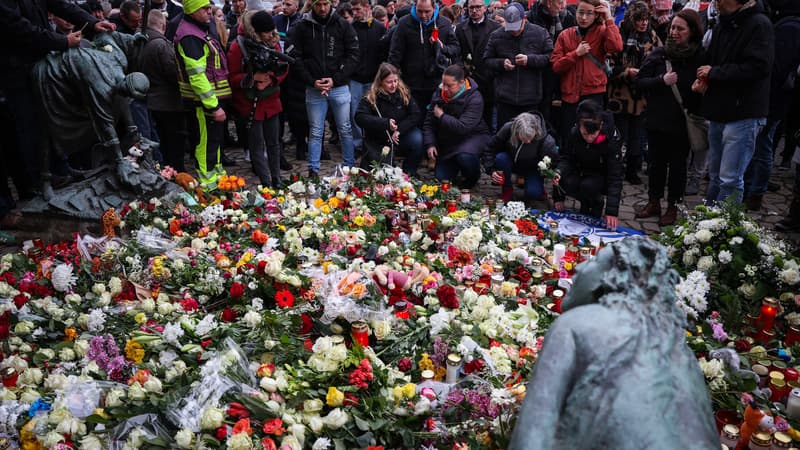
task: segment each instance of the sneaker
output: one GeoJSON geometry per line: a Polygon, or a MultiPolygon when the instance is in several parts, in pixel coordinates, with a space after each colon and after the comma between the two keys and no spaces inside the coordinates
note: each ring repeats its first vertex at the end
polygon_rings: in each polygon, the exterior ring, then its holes
{"type": "Polygon", "coordinates": [[[685,193],[687,195],[697,195],[699,192],[699,181],[695,178],[691,178],[687,180],[687,183],[685,193]]]}

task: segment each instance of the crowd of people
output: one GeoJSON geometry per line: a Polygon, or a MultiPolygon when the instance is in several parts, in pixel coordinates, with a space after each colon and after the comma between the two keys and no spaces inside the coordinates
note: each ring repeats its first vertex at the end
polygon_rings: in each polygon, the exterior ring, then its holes
{"type": "MultiPolygon", "coordinates": [[[[640,185],[647,170],[649,200],[636,217],[658,217],[662,226],[674,224],[683,195],[699,193],[701,179],[708,178],[707,202],[737,201],[751,210],[759,210],[770,179],[779,134],[786,136],[781,165],[788,167],[796,147],[800,112],[800,83],[795,83],[800,65],[800,3],[790,0],[716,0],[710,4],[691,1],[685,5],[672,0],[581,0],[567,7],[565,0],[531,0],[527,2],[407,0],[281,0],[229,0],[220,8],[207,0],[89,1],[81,6],[62,0],[0,0],[6,47],[0,59],[5,136],[0,211],[6,223],[15,204],[7,180],[12,178],[20,201],[37,195],[39,137],[34,124],[41,122],[30,80],[31,68],[47,53],[85,45],[84,39],[99,32],[142,33],[148,42],[128,68],[144,73],[151,82],[147,100],[131,102],[131,111],[141,135],[160,143],[159,161],[183,172],[188,152],[202,184],[213,185],[226,171],[225,143],[235,134],[261,184],[277,187],[290,167],[284,156],[286,142],[294,141],[297,160],[306,160],[308,177],[319,177],[321,159],[337,158],[345,166],[401,162],[404,170],[414,176],[426,159],[436,178],[472,188],[484,173],[502,187],[502,201],[513,199],[513,177],[523,180],[525,200],[552,198],[556,209],[563,209],[565,195],[579,199],[581,212],[602,218],[615,229],[623,182],[640,185]],[[334,156],[324,149],[326,122],[341,154],[334,156]],[[558,174],[546,179],[538,166],[547,157],[558,174]],[[665,187],[667,208],[661,213],[665,187]]],[[[800,179],[798,175],[791,210],[778,227],[800,230],[800,179]]]]}

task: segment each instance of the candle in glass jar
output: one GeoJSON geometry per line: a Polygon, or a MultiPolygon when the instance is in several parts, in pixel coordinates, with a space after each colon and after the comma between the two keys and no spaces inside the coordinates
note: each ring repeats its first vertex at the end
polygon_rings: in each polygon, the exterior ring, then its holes
{"type": "Polygon", "coordinates": [[[786,406],[786,412],[789,419],[797,420],[800,419],[800,388],[794,388],[789,394],[786,406]]]}
{"type": "Polygon", "coordinates": [[[562,313],[561,306],[563,299],[564,293],[563,291],[559,289],[555,289],[552,294],[554,299],[554,306],[553,311],[558,313],[562,313]]]}
{"type": "Polygon", "coordinates": [[[363,347],[369,347],[369,329],[368,325],[364,322],[354,322],[352,326],[351,334],[354,342],[356,342],[363,347]]]}
{"type": "Polygon", "coordinates": [[[778,312],[778,304],[777,300],[771,297],[765,297],[762,302],[760,313],[758,320],[759,328],[760,331],[771,330],[774,325],[775,318],[778,312]]]}
{"type": "Polygon", "coordinates": [[[431,381],[433,380],[434,376],[434,372],[428,369],[421,372],[421,378],[422,382],[431,381]]]}
{"type": "Polygon", "coordinates": [[[395,316],[400,319],[409,319],[408,303],[404,301],[397,301],[394,306],[395,312],[395,316]]]}
{"type": "Polygon", "coordinates": [[[797,382],[800,377],[800,372],[799,372],[794,368],[785,368],[784,373],[785,381],[790,382],[797,382]]]}
{"type": "Polygon", "coordinates": [[[784,380],[775,378],[770,379],[769,389],[771,390],[770,401],[775,402],[780,402],[785,396],[787,392],[786,389],[786,384],[784,380]]]}
{"type": "Polygon", "coordinates": [[[772,436],[772,441],[771,450],[790,449],[792,444],[792,439],[788,433],[778,431],[772,436]]]}
{"type": "Polygon", "coordinates": [[[591,258],[592,254],[592,249],[591,247],[583,246],[585,247],[580,247],[580,260],[581,262],[586,261],[591,258]]]}
{"type": "Polygon", "coordinates": [[[458,206],[455,200],[449,200],[448,199],[446,208],[448,213],[452,213],[458,210],[458,206]]]}
{"type": "Polygon", "coordinates": [[[449,354],[447,358],[446,365],[446,375],[445,382],[449,384],[453,384],[457,381],[458,377],[458,373],[461,365],[462,358],[457,354],[449,354]]]}
{"type": "Polygon", "coordinates": [[[566,246],[563,244],[555,244],[553,250],[553,267],[558,268],[562,259],[566,253],[566,246]]]}
{"type": "Polygon", "coordinates": [[[756,432],[751,435],[749,446],[750,450],[770,450],[771,444],[771,435],[766,432],[756,432]]]}
{"type": "Polygon", "coordinates": [[[739,427],[733,424],[726,424],[723,428],[720,435],[720,440],[722,444],[726,445],[730,448],[735,448],[738,444],[740,433],[739,427]]]}
{"type": "Polygon", "coordinates": [[[759,378],[759,387],[763,388],[768,385],[769,381],[768,372],[769,374],[768,368],[760,364],[755,364],[751,366],[751,370],[757,374],[759,378]]]}
{"type": "Polygon", "coordinates": [[[460,199],[462,203],[469,203],[471,200],[471,194],[469,190],[467,189],[462,189],[461,192],[460,199]]]}
{"type": "Polygon", "coordinates": [[[495,296],[500,294],[502,284],[504,280],[504,277],[502,273],[495,273],[497,274],[493,274],[491,278],[492,282],[492,292],[495,296]]]}
{"type": "Polygon", "coordinates": [[[787,330],[784,342],[787,347],[791,346],[799,342],[800,342],[800,327],[794,325],[790,325],[787,330]]]}

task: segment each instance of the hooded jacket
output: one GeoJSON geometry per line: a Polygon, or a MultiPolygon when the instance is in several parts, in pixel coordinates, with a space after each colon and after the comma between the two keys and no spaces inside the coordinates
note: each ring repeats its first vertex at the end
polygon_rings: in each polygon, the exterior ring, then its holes
{"type": "Polygon", "coordinates": [[[482,117],[483,113],[483,99],[474,80],[468,78],[466,88],[462,94],[447,102],[443,101],[440,88],[435,91],[432,98],[431,105],[439,105],[444,110],[444,114],[438,119],[434,116],[432,109],[427,111],[423,127],[423,145],[426,149],[432,146],[438,147],[439,159],[448,159],[460,153],[479,155],[489,138],[489,129],[482,117]],[[477,136],[486,137],[480,145],[473,145],[477,142],[473,138],[477,136]]]}
{"type": "Polygon", "coordinates": [[[774,51],[774,37],[772,24],[757,3],[752,6],[746,6],[732,14],[719,16],[719,21],[714,29],[707,55],[707,64],[712,67],[708,76],[708,89],[702,98],[702,115],[712,121],[724,123],[753,118],[763,118],[769,116],[770,80],[774,51]]]}
{"type": "MultiPolygon", "coordinates": [[[[243,81],[247,80],[253,76],[252,70],[244,64],[244,55],[237,39],[232,42],[230,48],[228,56],[230,84],[232,89],[233,106],[239,116],[249,118],[255,104],[255,110],[252,120],[263,121],[281,112],[280,89],[278,85],[283,82],[288,74],[288,70],[280,75],[270,74],[272,85],[270,89],[271,94],[259,99],[255,102],[247,96],[246,89],[243,85],[243,81]]],[[[263,44],[261,39],[252,26],[252,16],[259,11],[246,11],[242,16],[241,24],[239,28],[239,35],[244,39],[263,44]]],[[[273,50],[280,51],[280,45],[276,44],[273,50]]]]}
{"type": "Polygon", "coordinates": [[[444,63],[445,59],[450,59],[450,64],[458,62],[460,58],[460,46],[453,30],[449,19],[439,16],[439,7],[436,6],[431,20],[425,23],[421,22],[416,13],[415,7],[411,7],[411,13],[400,19],[392,36],[389,54],[389,62],[402,70],[404,82],[413,90],[432,91],[440,82],[443,71],[448,64],[444,63]],[[431,41],[431,37],[438,33],[438,40],[444,45],[437,51],[439,44],[431,41]],[[437,65],[437,57],[440,53],[441,56],[437,65]]]}
{"type": "MultiPolygon", "coordinates": [[[[587,143],[583,138],[577,126],[573,127],[567,139],[566,145],[560,149],[558,169],[562,179],[576,175],[580,177],[599,176],[604,178],[606,191],[606,214],[612,216],[618,216],[623,180],[623,166],[621,148],[622,139],[620,134],[614,126],[613,116],[609,113],[604,113],[603,124],[601,131],[594,143],[587,143]]],[[[565,195],[557,189],[553,189],[553,197],[554,201],[563,201],[565,195]]]]}
{"type": "Polygon", "coordinates": [[[495,91],[495,98],[497,102],[513,105],[538,105],[542,100],[542,73],[549,66],[550,56],[553,50],[553,43],[545,29],[535,24],[527,23],[519,36],[513,36],[511,32],[499,30],[491,34],[484,56],[485,62],[494,75],[495,91]],[[504,62],[506,58],[513,62],[516,54],[527,54],[527,65],[523,67],[515,65],[514,69],[510,71],[504,70],[504,62]]]}
{"type": "Polygon", "coordinates": [[[322,78],[332,78],[335,87],[347,85],[359,62],[359,47],[356,32],[348,22],[333,12],[329,13],[327,20],[322,21],[310,12],[305,14],[294,30],[294,45],[289,47],[285,50],[298,60],[294,67],[298,77],[308,86],[313,86],[315,81],[322,78]]]}

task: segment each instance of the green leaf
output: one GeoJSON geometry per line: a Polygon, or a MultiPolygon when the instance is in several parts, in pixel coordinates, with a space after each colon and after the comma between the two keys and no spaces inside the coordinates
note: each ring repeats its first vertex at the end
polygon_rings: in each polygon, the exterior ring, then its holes
{"type": "Polygon", "coordinates": [[[363,419],[357,416],[354,416],[355,423],[359,430],[364,431],[368,431],[370,428],[370,423],[363,419]]]}

